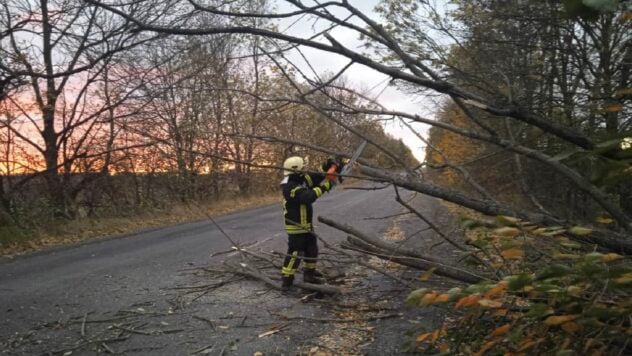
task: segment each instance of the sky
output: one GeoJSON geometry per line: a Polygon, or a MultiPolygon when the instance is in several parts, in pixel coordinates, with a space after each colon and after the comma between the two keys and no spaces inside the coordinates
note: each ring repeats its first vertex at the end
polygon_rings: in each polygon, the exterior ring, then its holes
{"type": "MultiPolygon", "coordinates": [[[[415,97],[388,85],[388,77],[370,68],[355,63],[346,71],[345,78],[349,84],[358,89],[369,90],[369,97],[376,98],[379,103],[386,108],[426,116],[432,115],[434,104],[425,98],[415,97]]],[[[315,49],[303,48],[303,53],[317,73],[321,74],[325,72],[336,73],[349,63],[349,59],[335,54],[327,53],[315,49]]],[[[425,158],[425,144],[413,133],[407,128],[397,122],[384,124],[386,131],[397,138],[401,138],[420,162],[425,158]]],[[[306,21],[295,22],[296,18],[281,20],[278,25],[280,30],[287,34],[306,37],[314,32],[313,23],[306,21]]],[[[329,32],[335,39],[347,47],[361,51],[362,42],[358,38],[358,34],[350,29],[336,28],[329,32]]],[[[379,0],[348,0],[353,5],[374,20],[382,22],[380,18],[373,10],[379,0]]],[[[303,58],[296,52],[287,57],[305,73],[311,73],[311,71],[303,58]]],[[[278,13],[297,9],[288,5],[282,0],[277,0],[278,13]]],[[[427,135],[428,125],[414,124],[415,129],[423,136],[427,135]]],[[[316,25],[317,31],[327,25],[323,22],[316,25]]]]}

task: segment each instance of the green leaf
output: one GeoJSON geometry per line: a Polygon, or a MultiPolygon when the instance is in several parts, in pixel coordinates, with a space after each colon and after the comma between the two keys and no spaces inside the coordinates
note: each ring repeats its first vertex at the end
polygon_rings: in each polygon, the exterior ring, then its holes
{"type": "Polygon", "coordinates": [[[625,311],[621,309],[617,308],[609,308],[593,306],[589,308],[585,311],[585,316],[596,318],[600,320],[606,320],[623,316],[625,315],[625,311]]]}
{"type": "Polygon", "coordinates": [[[569,248],[574,249],[578,249],[582,247],[582,245],[581,244],[576,242],[569,241],[567,242],[561,242],[560,245],[569,248]]]}
{"type": "Polygon", "coordinates": [[[545,279],[554,278],[565,276],[572,272],[571,268],[565,265],[561,264],[554,264],[545,268],[537,274],[536,279],[539,280],[545,279]]]}
{"type": "Polygon", "coordinates": [[[559,285],[548,283],[536,283],[538,284],[534,284],[534,289],[541,292],[554,293],[559,293],[560,289],[559,285]]]}
{"type": "Polygon", "coordinates": [[[574,226],[569,229],[568,228],[568,233],[575,235],[582,236],[591,234],[593,231],[592,229],[584,227],[578,226],[574,226]]]}
{"type": "Polygon", "coordinates": [[[461,226],[466,229],[474,229],[480,227],[490,227],[494,225],[488,222],[479,220],[475,220],[467,217],[461,217],[461,226]]]}
{"type": "Polygon", "coordinates": [[[483,293],[487,291],[493,287],[493,285],[492,284],[484,283],[479,283],[481,284],[476,284],[468,286],[465,290],[466,293],[470,294],[483,293]]]}
{"type": "Polygon", "coordinates": [[[513,291],[517,291],[522,289],[526,286],[530,284],[532,280],[532,277],[528,274],[523,274],[525,273],[517,275],[506,277],[505,279],[508,283],[508,289],[513,291]]]}
{"type": "Polygon", "coordinates": [[[414,306],[418,304],[423,296],[428,293],[428,289],[426,288],[421,288],[413,291],[409,294],[405,301],[405,304],[409,306],[414,306]]]}
{"type": "Polygon", "coordinates": [[[554,311],[549,305],[541,303],[536,303],[538,304],[533,304],[529,309],[529,310],[526,314],[527,317],[536,318],[541,318],[547,315],[553,314],[555,312],[554,311]]]}
{"type": "Polygon", "coordinates": [[[513,217],[509,216],[499,215],[496,218],[500,225],[503,226],[517,226],[522,220],[518,218],[513,217]]]}
{"type": "Polygon", "coordinates": [[[616,11],[617,7],[617,0],[582,0],[582,3],[588,7],[589,7],[594,10],[596,10],[600,12],[612,12],[616,11]]]}
{"type": "Polygon", "coordinates": [[[612,279],[621,277],[625,274],[630,273],[632,272],[632,266],[618,265],[616,266],[611,266],[608,270],[608,277],[612,279]]]}

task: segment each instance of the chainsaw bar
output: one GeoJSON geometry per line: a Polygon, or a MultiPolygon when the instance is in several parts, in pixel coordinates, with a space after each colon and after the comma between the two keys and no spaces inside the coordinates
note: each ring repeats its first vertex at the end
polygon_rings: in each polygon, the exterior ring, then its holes
{"type": "Polygon", "coordinates": [[[359,157],[363,151],[367,144],[367,140],[364,140],[353,154],[351,158],[343,168],[339,175],[344,176],[348,174],[349,174],[352,169],[353,165],[359,157]]]}

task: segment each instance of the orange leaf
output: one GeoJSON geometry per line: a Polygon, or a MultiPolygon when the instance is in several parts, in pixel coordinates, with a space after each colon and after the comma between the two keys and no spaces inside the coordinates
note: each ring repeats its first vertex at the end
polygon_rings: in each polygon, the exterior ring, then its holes
{"type": "Polygon", "coordinates": [[[503,294],[507,287],[507,285],[505,284],[498,284],[498,285],[492,288],[485,293],[484,296],[487,298],[493,297],[498,295],[499,296],[503,294]]]}
{"type": "Polygon", "coordinates": [[[509,259],[521,259],[523,255],[523,251],[520,249],[516,248],[512,248],[504,251],[501,254],[504,258],[509,259]]]}
{"type": "Polygon", "coordinates": [[[418,342],[423,342],[429,338],[431,335],[432,337],[432,333],[425,333],[420,335],[416,338],[417,343],[418,342]]]}
{"type": "Polygon", "coordinates": [[[478,304],[484,307],[495,308],[499,308],[502,306],[502,302],[500,301],[488,299],[482,299],[478,301],[478,304]]]}
{"type": "Polygon", "coordinates": [[[418,279],[421,281],[428,281],[436,269],[435,267],[432,267],[421,274],[418,279]]]}
{"type": "Polygon", "coordinates": [[[540,342],[541,341],[525,340],[527,342],[522,342],[520,345],[520,349],[519,347],[518,352],[522,352],[532,347],[540,342]]]}
{"type": "Polygon", "coordinates": [[[436,297],[436,298],[433,302],[433,304],[439,303],[448,302],[450,298],[450,295],[448,294],[441,294],[436,297]]]}
{"type": "Polygon", "coordinates": [[[449,352],[450,348],[448,343],[442,343],[439,347],[439,349],[441,353],[445,353],[449,352]]]}
{"type": "Polygon", "coordinates": [[[561,327],[563,330],[569,333],[574,333],[580,330],[581,329],[580,325],[574,322],[567,322],[563,324],[562,323],[561,327]]]}
{"type": "Polygon", "coordinates": [[[623,110],[623,105],[618,103],[614,103],[616,104],[611,104],[605,107],[604,108],[605,112],[614,113],[619,112],[623,110]]]}
{"type": "Polygon", "coordinates": [[[601,257],[601,260],[604,262],[609,262],[621,259],[624,257],[620,255],[615,253],[607,253],[601,257]]]}
{"type": "Polygon", "coordinates": [[[513,237],[518,235],[522,232],[519,229],[511,227],[504,227],[496,229],[492,232],[498,235],[508,237],[513,237]]]}
{"type": "Polygon", "coordinates": [[[435,292],[425,294],[419,303],[423,306],[432,304],[436,298],[438,294],[435,292]]]}
{"type": "Polygon", "coordinates": [[[440,336],[440,329],[435,330],[432,334],[432,342],[435,343],[440,336]]]}
{"type": "Polygon", "coordinates": [[[501,336],[507,333],[510,329],[511,325],[510,324],[506,324],[504,325],[499,327],[494,330],[491,334],[492,337],[501,336]]]}
{"type": "Polygon", "coordinates": [[[476,353],[472,355],[476,356],[481,356],[487,351],[494,347],[497,342],[497,340],[493,340],[495,341],[490,341],[483,345],[483,347],[476,353]]]}
{"type": "Polygon", "coordinates": [[[544,322],[544,324],[551,326],[559,325],[576,319],[578,315],[561,315],[559,316],[551,316],[547,318],[544,322]]]}
{"type": "Polygon", "coordinates": [[[481,299],[481,296],[477,294],[472,295],[468,296],[459,299],[455,305],[455,309],[457,309],[461,307],[466,307],[474,305],[481,299]]]}
{"type": "Polygon", "coordinates": [[[500,316],[498,317],[506,316],[508,312],[508,309],[500,308],[498,310],[497,308],[493,314],[493,316],[500,316]]]}

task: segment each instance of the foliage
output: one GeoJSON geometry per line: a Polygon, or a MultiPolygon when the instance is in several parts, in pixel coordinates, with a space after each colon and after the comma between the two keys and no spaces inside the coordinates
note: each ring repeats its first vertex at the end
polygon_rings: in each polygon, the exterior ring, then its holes
{"type": "Polygon", "coordinates": [[[487,260],[496,270],[498,278],[446,291],[424,289],[413,291],[407,299],[407,304],[422,307],[433,305],[445,306],[453,311],[457,318],[453,323],[447,322],[438,329],[416,335],[417,346],[421,350],[437,349],[455,354],[503,354],[507,355],[526,354],[607,354],[630,352],[629,339],[632,333],[629,317],[632,313],[630,294],[632,290],[632,260],[619,254],[592,251],[591,247],[572,241],[569,236],[590,233],[590,229],[576,226],[568,230],[557,227],[542,228],[516,218],[500,216],[494,221],[484,221],[466,218],[462,222],[469,230],[468,243],[477,248],[479,256],[487,260]]]}

